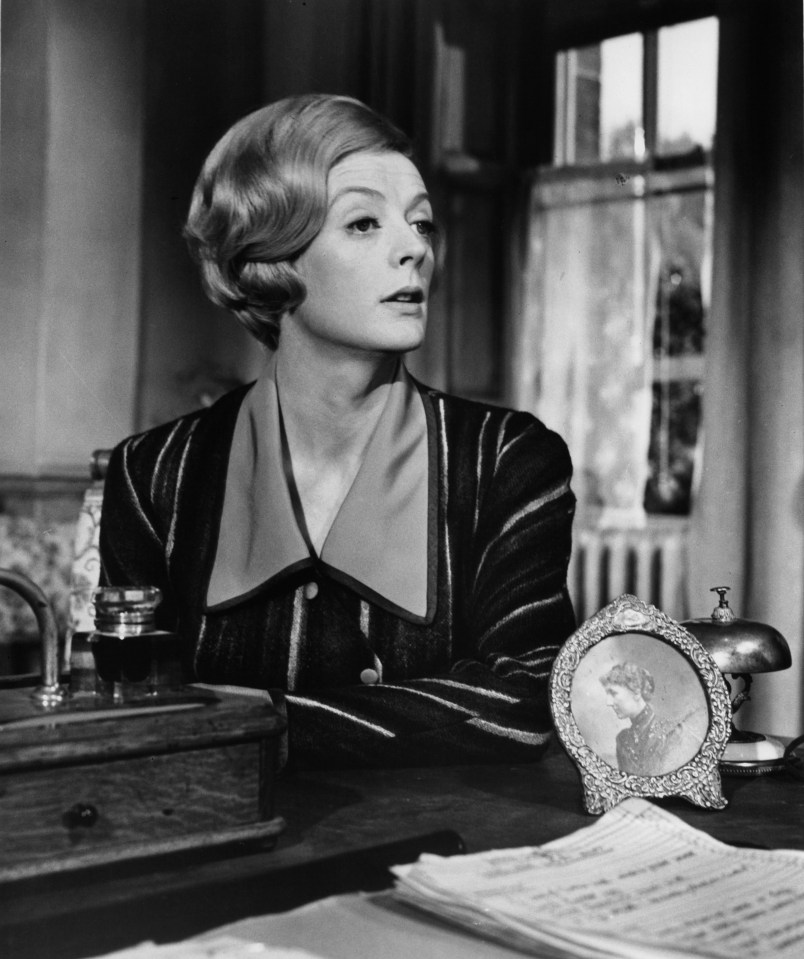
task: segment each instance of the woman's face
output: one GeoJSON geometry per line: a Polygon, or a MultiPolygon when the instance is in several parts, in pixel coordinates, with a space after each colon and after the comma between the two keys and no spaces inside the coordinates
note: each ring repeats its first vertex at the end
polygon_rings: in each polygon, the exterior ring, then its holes
{"type": "Polygon", "coordinates": [[[421,345],[426,326],[429,289],[434,267],[432,211],[421,176],[413,163],[401,154],[364,152],[348,157],[332,168],[328,180],[329,207],[324,225],[307,250],[296,260],[296,267],[307,288],[306,300],[282,322],[285,330],[289,324],[297,325],[296,333],[313,338],[316,342],[360,351],[405,352],[421,345]]]}
{"type": "Polygon", "coordinates": [[[611,707],[619,719],[631,719],[638,715],[646,705],[642,696],[625,686],[617,684],[605,685],[606,702],[607,706],[611,707]]]}

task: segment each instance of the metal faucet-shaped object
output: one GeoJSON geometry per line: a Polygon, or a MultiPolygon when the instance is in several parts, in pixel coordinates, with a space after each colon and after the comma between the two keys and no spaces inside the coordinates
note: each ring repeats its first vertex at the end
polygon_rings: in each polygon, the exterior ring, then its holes
{"type": "Polygon", "coordinates": [[[39,706],[50,707],[60,704],[69,694],[67,687],[59,683],[58,646],[58,636],[55,618],[49,603],[42,590],[28,577],[13,570],[0,568],[0,586],[8,587],[22,597],[31,608],[36,618],[41,640],[41,684],[32,691],[31,697],[39,706]]]}

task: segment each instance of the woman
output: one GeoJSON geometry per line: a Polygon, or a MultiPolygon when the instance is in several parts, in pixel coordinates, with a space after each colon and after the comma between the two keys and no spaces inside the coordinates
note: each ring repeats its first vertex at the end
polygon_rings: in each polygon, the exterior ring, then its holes
{"type": "Polygon", "coordinates": [[[574,498],[569,487],[571,465],[564,442],[531,416],[456,399],[420,385],[406,372],[400,358],[423,342],[437,242],[430,203],[404,134],[364,105],[349,98],[313,95],[282,100],[241,120],[218,142],[199,175],[185,232],[211,299],[229,309],[272,352],[260,380],[225,396],[210,408],[127,440],[114,451],[106,481],[101,547],[105,582],[157,585],[165,592],[161,625],[180,631],[188,677],[207,682],[245,685],[286,691],[290,760],[321,765],[412,765],[482,761],[528,761],[539,757],[549,740],[548,675],[558,647],[575,626],[566,586],[574,498]]]}
{"type": "Polygon", "coordinates": [[[654,776],[668,773],[695,755],[697,745],[684,727],[684,720],[677,722],[659,718],[651,704],[655,688],[655,680],[649,671],[636,663],[627,661],[613,666],[600,680],[604,688],[608,705],[619,719],[626,719],[630,724],[618,732],[616,739],[616,755],[619,769],[633,775],[654,776]]]}

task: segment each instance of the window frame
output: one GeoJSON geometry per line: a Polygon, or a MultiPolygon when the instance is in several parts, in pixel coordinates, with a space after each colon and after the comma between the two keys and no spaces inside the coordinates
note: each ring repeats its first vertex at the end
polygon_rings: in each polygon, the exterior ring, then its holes
{"type": "MultiPolygon", "coordinates": [[[[649,201],[667,194],[677,195],[687,192],[701,192],[710,216],[714,199],[714,148],[696,147],[688,151],[660,153],[658,149],[659,125],[659,32],[666,27],[712,18],[712,12],[706,11],[698,15],[664,24],[660,23],[644,29],[633,29],[554,50],[555,89],[553,95],[554,119],[553,162],[535,167],[531,176],[531,216],[537,216],[540,209],[546,211],[574,205],[590,206],[599,203],[649,201]],[[645,148],[643,158],[631,157],[574,163],[567,162],[571,154],[566,145],[575,143],[575,130],[567,118],[574,108],[566,64],[561,65],[560,58],[586,46],[629,34],[639,34],[642,39],[642,118],[645,148]]],[[[690,380],[702,389],[705,384],[705,350],[699,354],[678,356],[653,355],[651,379],[654,388],[690,380]]],[[[675,514],[671,511],[645,513],[647,520],[661,522],[670,519],[688,520],[689,513],[675,514]]],[[[702,424],[698,424],[698,439],[700,444],[702,424]]],[[[703,322],[708,321],[708,302],[703,322]]],[[[710,241],[714,238],[710,220],[710,241]]]]}

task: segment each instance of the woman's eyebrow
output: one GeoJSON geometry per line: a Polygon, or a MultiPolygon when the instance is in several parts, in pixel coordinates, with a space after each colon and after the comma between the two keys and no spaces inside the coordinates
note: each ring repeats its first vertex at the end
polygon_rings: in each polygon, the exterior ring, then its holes
{"type": "Polygon", "coordinates": [[[429,194],[425,191],[421,191],[409,202],[408,206],[408,210],[412,209],[424,202],[430,204],[430,199],[429,194]]]}
{"type": "MultiPolygon", "coordinates": [[[[381,191],[373,188],[362,186],[347,186],[337,191],[332,197],[329,203],[329,208],[331,208],[341,199],[351,194],[358,194],[367,196],[373,199],[386,200],[385,194],[381,191]]],[[[424,202],[430,202],[429,194],[426,191],[422,191],[412,198],[407,205],[408,210],[412,209],[424,202]]]]}
{"type": "Polygon", "coordinates": [[[371,198],[384,200],[385,196],[382,192],[372,188],[360,186],[347,186],[337,191],[332,197],[329,203],[330,209],[339,200],[350,194],[355,193],[371,197],[371,198]]]}

